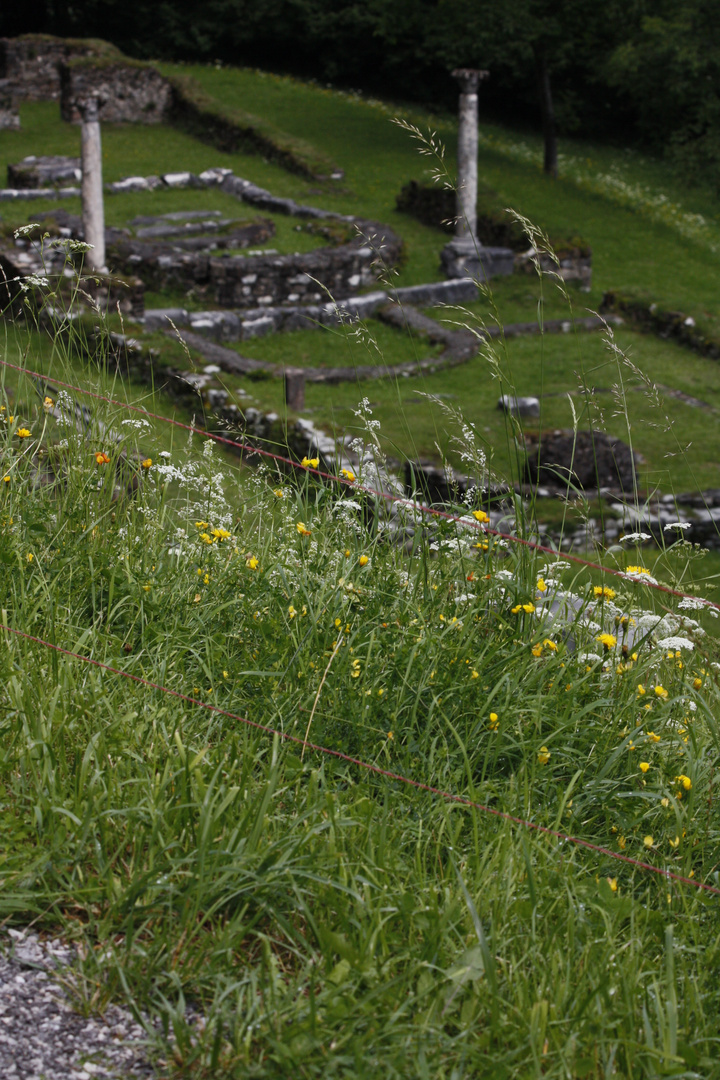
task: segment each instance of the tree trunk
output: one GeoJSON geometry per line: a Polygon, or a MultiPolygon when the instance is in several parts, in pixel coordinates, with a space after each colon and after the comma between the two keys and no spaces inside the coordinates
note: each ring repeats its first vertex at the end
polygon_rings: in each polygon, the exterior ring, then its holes
{"type": "Polygon", "coordinates": [[[546,52],[540,48],[535,51],[535,60],[538,83],[544,141],[544,173],[556,179],[558,171],[557,135],[551,88],[549,67],[546,52]]]}

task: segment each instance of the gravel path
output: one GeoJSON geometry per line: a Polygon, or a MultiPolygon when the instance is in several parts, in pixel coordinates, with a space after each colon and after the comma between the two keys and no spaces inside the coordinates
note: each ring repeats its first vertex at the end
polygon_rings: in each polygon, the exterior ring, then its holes
{"type": "Polygon", "coordinates": [[[33,933],[10,930],[0,942],[0,1077],[5,1080],[126,1080],[151,1077],[155,1074],[144,1053],[145,1034],[129,1013],[112,1004],[103,1017],[84,1018],[74,1011],[64,990],[53,977],[52,971],[72,962],[74,955],[72,948],[58,940],[42,941],[33,933]]]}

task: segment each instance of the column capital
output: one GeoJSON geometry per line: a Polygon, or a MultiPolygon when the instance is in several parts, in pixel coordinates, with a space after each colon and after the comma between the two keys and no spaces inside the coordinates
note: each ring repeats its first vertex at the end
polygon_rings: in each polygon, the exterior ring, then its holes
{"type": "Polygon", "coordinates": [[[469,68],[456,68],[451,73],[452,77],[456,79],[460,85],[461,93],[476,93],[480,82],[489,77],[489,71],[469,68]]]}
{"type": "Polygon", "coordinates": [[[78,102],[77,106],[83,122],[90,123],[98,121],[99,100],[95,95],[78,102]]]}

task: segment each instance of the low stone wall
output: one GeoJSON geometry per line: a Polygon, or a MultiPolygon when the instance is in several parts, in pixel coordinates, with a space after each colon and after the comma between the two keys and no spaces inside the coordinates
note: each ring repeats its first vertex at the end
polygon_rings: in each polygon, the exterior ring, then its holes
{"type": "Polygon", "coordinates": [[[35,190],[53,186],[65,186],[80,183],[82,175],[80,158],[60,155],[42,156],[31,155],[16,163],[11,163],[7,165],[8,184],[11,189],[21,190],[35,190]]]}
{"type": "Polygon", "coordinates": [[[169,82],[151,65],[125,59],[100,61],[92,59],[75,59],[60,65],[61,101],[61,116],[66,122],[79,123],[81,119],[80,107],[84,101],[94,97],[98,103],[98,115],[101,122],[157,124],[164,121],[169,108],[172,92],[169,82]]]}
{"type": "Polygon", "coordinates": [[[59,67],[74,57],[84,57],[121,56],[118,50],[108,43],[91,39],[65,39],[39,34],[32,34],[11,38],[0,38],[0,79],[7,79],[12,83],[18,97],[29,101],[56,100],[60,97],[61,85],[59,67]]]}

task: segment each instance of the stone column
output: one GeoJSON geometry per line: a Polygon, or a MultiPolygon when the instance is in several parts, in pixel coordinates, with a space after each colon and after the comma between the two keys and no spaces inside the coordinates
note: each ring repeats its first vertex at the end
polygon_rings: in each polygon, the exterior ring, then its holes
{"type": "Polygon", "coordinates": [[[284,374],[285,403],[288,409],[298,412],[304,410],[305,400],[305,377],[304,370],[300,368],[286,368],[284,374]]]}
{"type": "Polygon", "coordinates": [[[94,246],[85,256],[85,263],[91,271],[106,272],[105,259],[105,237],[101,139],[97,99],[90,98],[80,106],[82,118],[81,131],[82,157],[82,217],[85,242],[94,246]]]}
{"type": "Polygon", "coordinates": [[[456,69],[451,73],[460,85],[458,128],[458,170],[456,200],[456,219],[455,236],[461,239],[476,240],[477,215],[477,168],[478,146],[478,88],[480,80],[488,77],[488,72],[471,69],[456,69]]]}
{"type": "Polygon", "coordinates": [[[441,263],[448,279],[470,276],[482,281],[493,275],[513,273],[514,254],[507,249],[482,247],[477,238],[478,139],[478,89],[480,81],[488,77],[488,71],[464,68],[451,72],[460,86],[458,132],[458,173],[457,180],[455,237],[441,252],[441,263]]]}

